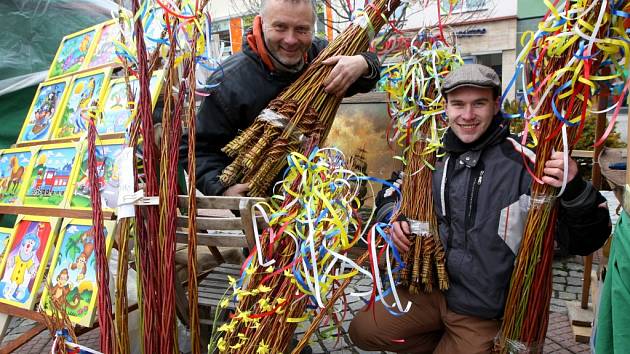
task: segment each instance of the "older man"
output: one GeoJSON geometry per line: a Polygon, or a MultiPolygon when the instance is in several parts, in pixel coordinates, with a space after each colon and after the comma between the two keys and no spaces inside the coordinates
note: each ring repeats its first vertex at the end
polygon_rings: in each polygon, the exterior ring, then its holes
{"type": "MultiPolygon", "coordinates": [[[[532,180],[523,163],[522,151],[533,154],[510,136],[508,121],[501,119],[499,103],[500,81],[494,70],[481,65],[471,64],[456,69],[446,77],[443,84],[449,128],[443,139],[445,155],[439,158],[433,178],[433,191],[441,241],[445,249],[450,288],[444,292],[435,291],[430,294],[411,295],[406,289],[397,289],[404,303],[409,300],[412,304],[410,312],[397,317],[392,315],[380,304],[374,311],[360,312],[350,325],[350,337],[358,347],[368,350],[384,350],[409,353],[489,353],[499,331],[514,263],[520,244],[530,202],[529,191],[532,180]]],[[[601,246],[610,233],[609,217],[604,198],[577,174],[577,164],[570,159],[566,190],[559,200],[558,236],[573,254],[589,254],[601,246]]],[[[542,181],[556,187],[561,187],[563,176],[563,155],[557,151],[546,164],[542,181]]],[[[401,252],[409,249],[409,225],[405,222],[394,222],[391,233],[395,245],[401,252]]]]}
{"type": "MultiPolygon", "coordinates": [[[[279,93],[296,80],[309,64],[326,46],[326,41],[313,36],[316,17],[314,2],[307,0],[263,0],[260,13],[254,20],[253,27],[247,34],[242,51],[226,59],[221,70],[214,73],[209,80],[210,84],[217,85],[204,100],[197,116],[196,155],[197,167],[197,188],[207,195],[245,196],[249,188],[247,184],[237,184],[233,186],[223,186],[219,180],[220,173],[232,161],[220,149],[228,143],[251,124],[257,116],[279,93]]],[[[324,64],[335,66],[323,84],[328,93],[340,96],[369,91],[378,82],[380,65],[374,53],[363,53],[355,56],[340,56],[327,59],[324,64]]],[[[185,135],[180,153],[182,162],[185,167],[187,158],[187,139],[185,135]]]]}

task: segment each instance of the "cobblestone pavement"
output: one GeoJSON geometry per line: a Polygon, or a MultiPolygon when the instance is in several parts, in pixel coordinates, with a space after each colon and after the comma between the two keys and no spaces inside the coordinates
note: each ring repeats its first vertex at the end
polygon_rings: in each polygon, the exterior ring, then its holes
{"type": "MultiPolygon", "coordinates": [[[[553,266],[553,295],[550,306],[551,312],[544,353],[590,353],[589,345],[575,343],[567,315],[566,300],[579,300],[581,296],[582,268],[581,259],[576,257],[561,259],[555,259],[553,266]]],[[[347,335],[347,330],[352,316],[349,315],[347,320],[342,323],[343,331],[341,338],[330,338],[324,339],[313,336],[311,346],[313,353],[379,353],[377,352],[365,352],[353,347],[347,335]]],[[[51,343],[49,332],[45,330],[15,352],[21,354],[31,354],[50,353],[51,343]]],[[[6,343],[30,328],[34,323],[29,320],[14,320],[3,343],[6,343]]],[[[99,333],[97,329],[84,334],[79,337],[79,343],[93,349],[99,350],[99,333]]],[[[368,281],[363,279],[355,282],[354,287],[359,291],[369,290],[368,281]]],[[[362,306],[362,302],[356,299],[349,304],[351,314],[356,313],[362,306]]],[[[304,330],[298,328],[297,335],[301,334],[304,330]]]]}
{"type": "MultiPolygon", "coordinates": [[[[588,345],[575,342],[567,314],[566,301],[581,300],[581,288],[583,276],[582,257],[554,258],[553,267],[553,293],[550,305],[551,312],[544,350],[545,353],[591,353],[588,345]]],[[[311,346],[313,353],[379,353],[377,352],[365,352],[353,347],[347,335],[347,330],[352,317],[347,315],[348,319],[342,323],[343,331],[341,338],[329,338],[325,339],[313,336],[311,346]]],[[[45,330],[19,349],[14,353],[29,354],[50,353],[51,342],[49,333],[45,330]]],[[[34,322],[28,320],[18,319],[13,321],[7,335],[2,344],[5,344],[30,328],[34,322]]],[[[79,337],[79,343],[95,350],[99,350],[99,333],[97,328],[79,337]]],[[[613,226],[618,218],[614,213],[617,204],[612,195],[609,191],[605,196],[609,201],[613,226]]],[[[366,279],[359,279],[353,285],[357,290],[364,291],[370,289],[366,279]]],[[[362,302],[355,300],[349,304],[351,314],[355,313],[362,307],[362,302]]],[[[305,330],[298,328],[297,332],[298,336],[305,330]]]]}

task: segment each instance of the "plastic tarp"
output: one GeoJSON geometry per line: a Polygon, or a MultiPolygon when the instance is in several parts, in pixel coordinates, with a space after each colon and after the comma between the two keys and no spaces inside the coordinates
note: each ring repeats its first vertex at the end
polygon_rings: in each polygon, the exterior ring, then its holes
{"type": "Polygon", "coordinates": [[[70,34],[112,18],[112,13],[116,13],[119,7],[117,1],[107,0],[1,0],[0,5],[0,120],[4,129],[0,129],[0,148],[6,148],[15,142],[32,101],[38,84],[45,80],[49,68],[63,37],[70,34]]]}

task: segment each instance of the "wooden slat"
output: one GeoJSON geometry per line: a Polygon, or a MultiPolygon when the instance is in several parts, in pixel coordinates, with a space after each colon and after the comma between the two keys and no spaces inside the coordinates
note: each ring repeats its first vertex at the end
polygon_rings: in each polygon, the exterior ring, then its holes
{"type": "MultiPolygon", "coordinates": [[[[197,244],[200,245],[222,247],[248,247],[248,244],[244,235],[237,235],[221,234],[211,233],[207,234],[203,233],[197,233],[197,244]]],[[[176,235],[178,243],[187,243],[188,237],[187,231],[178,231],[176,235]]]]}
{"type": "MultiPolygon", "coordinates": [[[[48,208],[25,206],[8,206],[0,206],[0,214],[10,214],[15,215],[20,214],[55,217],[91,219],[92,217],[92,210],[74,210],[59,208],[48,208]]],[[[115,214],[110,211],[104,211],[103,216],[105,220],[115,220],[115,214]]]]}
{"type": "Polygon", "coordinates": [[[17,317],[26,318],[38,322],[42,323],[44,322],[42,314],[36,311],[28,310],[12,306],[4,303],[0,303],[0,312],[8,315],[17,317]]]}
{"type": "MultiPolygon", "coordinates": [[[[198,196],[196,202],[197,209],[223,209],[238,210],[241,200],[250,200],[254,202],[260,202],[266,200],[262,198],[240,197],[209,196],[198,196]]],[[[184,210],[188,208],[188,195],[178,195],[178,205],[180,209],[184,210]]]]}
{"type": "MultiPolygon", "coordinates": [[[[233,274],[223,274],[211,273],[206,276],[206,278],[201,282],[206,281],[212,281],[225,282],[227,288],[228,276],[233,274]]],[[[235,274],[234,274],[233,276],[239,276],[235,274]]]]}
{"type": "MultiPolygon", "coordinates": [[[[243,226],[242,227],[242,222],[240,217],[229,217],[223,218],[205,217],[197,216],[196,221],[196,225],[198,230],[241,230],[243,226]]],[[[177,216],[177,226],[187,228],[188,224],[188,216],[177,216]]]]}
{"type": "Polygon", "coordinates": [[[217,274],[222,274],[239,275],[240,273],[241,265],[224,263],[214,269],[212,273],[217,274]]]}
{"type": "MultiPolygon", "coordinates": [[[[239,209],[242,221],[242,226],[245,233],[249,249],[255,249],[256,244],[253,227],[252,215],[251,208],[254,202],[246,200],[241,200],[239,207],[239,209]]],[[[262,221],[260,217],[257,221],[258,224],[262,221]]]]}
{"type": "Polygon", "coordinates": [[[203,288],[199,288],[199,293],[198,291],[199,296],[202,296],[214,298],[222,298],[228,296],[229,296],[226,291],[226,289],[221,289],[210,287],[201,287],[203,288]]]}
{"type": "MultiPolygon", "coordinates": [[[[80,137],[73,137],[71,138],[64,138],[46,141],[32,141],[22,142],[16,143],[16,147],[40,146],[62,143],[72,142],[76,142],[80,140],[80,137]]],[[[124,133],[112,133],[108,134],[104,134],[100,135],[100,140],[111,139],[117,139],[126,137],[124,133]]]]}
{"type": "Polygon", "coordinates": [[[221,294],[226,293],[226,292],[229,287],[228,281],[224,282],[216,282],[212,281],[210,282],[200,284],[199,289],[199,291],[212,292],[220,292],[221,294]]]}

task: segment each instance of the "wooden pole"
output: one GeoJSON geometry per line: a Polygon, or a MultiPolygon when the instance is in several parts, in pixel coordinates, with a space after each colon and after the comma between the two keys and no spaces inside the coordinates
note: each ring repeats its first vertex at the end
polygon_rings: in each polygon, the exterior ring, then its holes
{"type": "MultiPolygon", "coordinates": [[[[584,266],[581,302],[581,306],[584,310],[588,308],[590,285],[593,256],[591,253],[590,255],[583,257],[584,266]]],[[[602,186],[601,168],[599,162],[599,156],[603,148],[604,144],[594,147],[592,170],[592,184],[596,189],[600,190],[602,186]]],[[[596,126],[594,142],[598,141],[603,134],[607,125],[606,113],[598,113],[596,120],[596,126]]],[[[598,101],[598,111],[602,111],[607,107],[608,99],[608,90],[603,88],[598,101]]]]}

